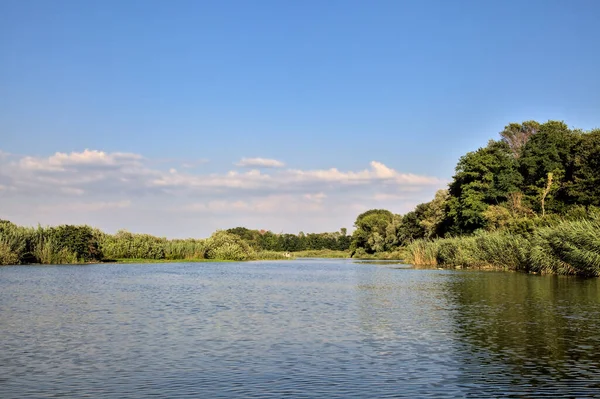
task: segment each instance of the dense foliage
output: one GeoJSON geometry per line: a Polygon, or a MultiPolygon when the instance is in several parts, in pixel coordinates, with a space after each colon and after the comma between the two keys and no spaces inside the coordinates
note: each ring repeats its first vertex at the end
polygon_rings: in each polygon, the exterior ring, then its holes
{"type": "Polygon", "coordinates": [[[415,210],[403,215],[395,215],[383,210],[372,210],[359,215],[356,221],[352,244],[353,256],[408,249],[408,260],[418,264],[433,264],[463,266],[503,266],[518,270],[569,274],[598,275],[600,271],[600,245],[594,232],[598,227],[596,216],[600,208],[600,129],[587,132],[569,128],[564,122],[550,121],[543,123],[527,121],[522,123],[510,123],[500,134],[501,140],[490,140],[487,145],[460,158],[448,190],[440,190],[431,202],[418,205],[415,210]]]}
{"type": "Polygon", "coordinates": [[[68,263],[89,262],[101,260],[103,256],[95,231],[88,226],[73,226],[67,225],[44,228],[31,228],[21,227],[7,221],[0,221],[0,265],[7,264],[36,263],[48,264],[55,263],[68,263]]]}
{"type": "Polygon", "coordinates": [[[217,232],[207,239],[170,240],[149,235],[120,231],[113,235],[85,226],[68,226],[25,228],[0,219],[0,264],[93,262],[108,259],[190,260],[195,259],[231,260],[276,259],[285,257],[285,252],[313,255],[341,256],[394,258],[404,254],[412,263],[457,266],[500,267],[531,272],[591,275],[600,275],[600,140],[600,129],[587,132],[569,128],[564,122],[550,121],[543,123],[528,121],[508,124],[500,134],[500,140],[490,140],[486,146],[466,154],[459,160],[452,180],[447,189],[438,191],[432,201],[417,205],[414,210],[403,215],[396,215],[384,209],[372,209],[357,216],[353,234],[349,236],[345,228],[333,233],[282,234],[239,227],[217,232]]]}

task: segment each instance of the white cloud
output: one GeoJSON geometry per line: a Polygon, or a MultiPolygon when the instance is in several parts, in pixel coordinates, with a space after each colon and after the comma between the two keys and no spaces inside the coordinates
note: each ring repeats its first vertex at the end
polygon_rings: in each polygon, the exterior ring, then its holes
{"type": "Polygon", "coordinates": [[[181,163],[181,167],[187,169],[195,168],[201,165],[203,165],[209,162],[209,160],[207,159],[200,159],[193,161],[189,161],[183,162],[181,163]]]}
{"type": "Polygon", "coordinates": [[[86,191],[78,188],[68,187],[61,187],[60,190],[62,192],[69,195],[73,195],[80,196],[84,194],[85,192],[86,191]]]}
{"type": "Polygon", "coordinates": [[[187,211],[208,213],[217,212],[233,212],[242,213],[247,212],[263,214],[272,214],[284,212],[311,212],[324,211],[323,207],[317,203],[321,201],[315,201],[310,199],[306,202],[306,196],[281,195],[270,195],[265,197],[253,198],[246,200],[220,200],[204,202],[198,202],[174,209],[178,211],[187,211]]]}
{"type": "Polygon", "coordinates": [[[71,152],[70,154],[57,152],[52,156],[45,158],[25,157],[20,160],[20,166],[25,169],[32,170],[63,171],[68,167],[73,166],[84,165],[100,167],[131,165],[137,165],[142,159],[141,155],[129,153],[108,153],[101,151],[85,149],[83,152],[71,152]]]}
{"type": "MultiPolygon", "coordinates": [[[[261,170],[257,167],[242,171],[235,170],[210,174],[163,165],[160,169],[156,162],[138,154],[85,150],[81,152],[59,153],[46,157],[22,156],[0,156],[0,190],[3,206],[0,218],[11,219],[18,223],[45,224],[62,220],[83,223],[99,223],[100,227],[116,229],[121,227],[143,232],[143,226],[153,229],[149,233],[164,235],[208,235],[211,229],[228,227],[220,225],[227,222],[237,225],[254,222],[254,227],[296,229],[307,231],[335,230],[342,226],[350,227],[359,212],[376,207],[385,207],[396,213],[408,211],[418,203],[430,200],[437,189],[442,188],[446,182],[434,177],[400,172],[375,160],[366,168],[361,170],[315,169],[292,169],[280,168],[261,170]],[[93,215],[102,212],[102,217],[93,215]]],[[[173,164],[181,165],[176,159],[173,164]]]]}
{"type": "Polygon", "coordinates": [[[370,164],[371,168],[356,172],[351,171],[347,172],[342,172],[335,168],[324,170],[311,170],[307,171],[299,170],[291,170],[290,175],[299,181],[315,180],[353,184],[357,184],[364,183],[376,180],[383,181],[391,181],[399,184],[414,185],[431,185],[440,184],[442,180],[432,177],[410,174],[400,173],[377,161],[372,161],[370,164]]]}
{"type": "Polygon", "coordinates": [[[50,205],[41,205],[37,208],[45,212],[69,211],[72,212],[92,212],[115,209],[121,209],[128,208],[132,205],[130,200],[123,200],[119,201],[104,201],[88,202],[62,203],[50,205]]]}
{"type": "Polygon", "coordinates": [[[324,193],[320,192],[321,193],[311,194],[304,194],[303,198],[307,199],[309,201],[319,203],[323,201],[328,196],[324,193]]]}
{"type": "Polygon", "coordinates": [[[273,159],[259,158],[243,158],[235,164],[236,166],[245,167],[273,168],[281,168],[286,165],[281,161],[273,159]]]}

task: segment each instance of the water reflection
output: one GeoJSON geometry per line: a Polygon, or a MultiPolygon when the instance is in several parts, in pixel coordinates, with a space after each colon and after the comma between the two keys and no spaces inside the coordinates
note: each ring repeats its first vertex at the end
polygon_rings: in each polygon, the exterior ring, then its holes
{"type": "Polygon", "coordinates": [[[273,398],[285,397],[316,398],[451,397],[589,397],[600,393],[596,376],[599,370],[600,293],[598,280],[584,280],[502,273],[404,269],[394,269],[394,265],[355,264],[348,260],[302,260],[285,262],[73,266],[61,267],[0,267],[0,395],[3,399],[53,397],[138,398],[148,397],[273,398]]]}
{"type": "MultiPolygon", "coordinates": [[[[491,394],[502,395],[513,394],[517,395],[558,397],[564,395],[571,397],[590,396],[600,394],[600,381],[597,377],[600,367],[600,299],[600,285],[597,279],[582,279],[551,276],[535,276],[512,273],[466,273],[457,273],[446,281],[445,291],[456,307],[451,313],[455,326],[456,342],[461,344],[461,350],[456,353],[462,357],[463,373],[458,384],[488,385],[491,394]]],[[[478,389],[473,389],[472,396],[478,397],[478,389]]]]}

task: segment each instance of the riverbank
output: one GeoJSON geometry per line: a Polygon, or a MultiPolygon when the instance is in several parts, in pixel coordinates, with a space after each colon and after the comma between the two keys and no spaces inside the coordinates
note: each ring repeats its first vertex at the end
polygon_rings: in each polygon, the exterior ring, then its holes
{"type": "Polygon", "coordinates": [[[572,275],[588,277],[600,277],[600,220],[580,220],[578,221],[565,221],[555,226],[540,228],[528,234],[512,234],[506,231],[498,232],[482,232],[469,236],[428,240],[416,240],[406,248],[406,259],[410,264],[428,266],[438,266],[446,268],[470,268],[517,271],[529,273],[572,275]]]}
{"type": "Polygon", "coordinates": [[[343,251],[323,249],[324,250],[311,250],[290,252],[291,257],[302,258],[349,258],[351,254],[347,251],[343,251]]]}
{"type": "Polygon", "coordinates": [[[114,234],[108,234],[88,226],[63,225],[52,227],[22,227],[6,221],[0,221],[0,265],[39,264],[82,264],[110,262],[116,260],[122,263],[185,261],[237,261],[260,260],[285,260],[291,257],[287,253],[256,249],[245,240],[237,235],[221,231],[214,232],[208,239],[169,239],[143,234],[137,234],[121,231],[114,234]]]}

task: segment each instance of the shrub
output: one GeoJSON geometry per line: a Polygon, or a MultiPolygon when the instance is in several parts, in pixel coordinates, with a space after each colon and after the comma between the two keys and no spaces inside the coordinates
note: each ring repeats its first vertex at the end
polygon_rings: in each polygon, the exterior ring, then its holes
{"type": "Polygon", "coordinates": [[[45,236],[44,245],[52,245],[51,251],[55,254],[64,253],[70,260],[73,255],[78,259],[87,262],[101,260],[103,257],[96,237],[91,227],[85,226],[62,225],[55,227],[47,228],[41,234],[45,236]]]}
{"type": "Polygon", "coordinates": [[[238,261],[252,259],[256,256],[255,252],[247,242],[237,235],[228,233],[225,231],[216,231],[211,237],[206,240],[206,250],[205,255],[206,259],[225,260],[234,260],[238,261]]]}

